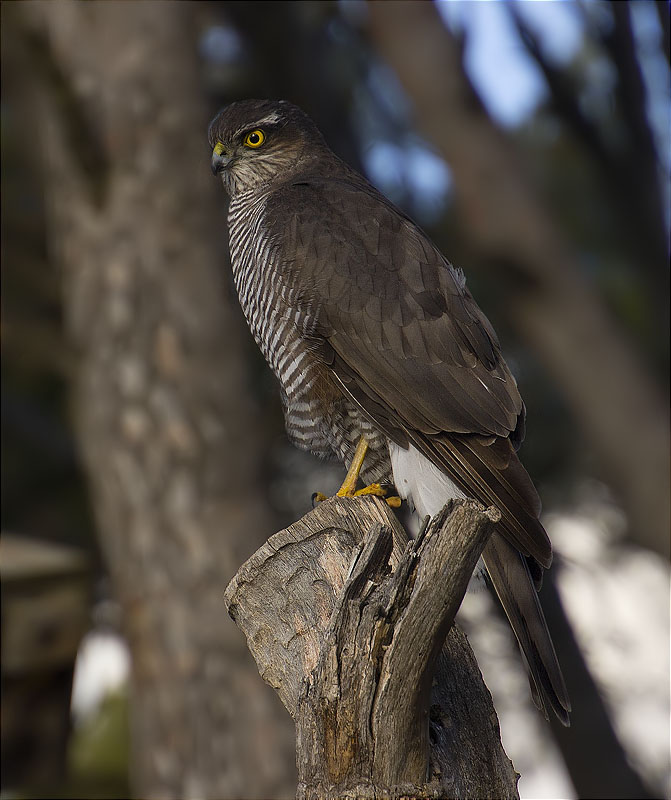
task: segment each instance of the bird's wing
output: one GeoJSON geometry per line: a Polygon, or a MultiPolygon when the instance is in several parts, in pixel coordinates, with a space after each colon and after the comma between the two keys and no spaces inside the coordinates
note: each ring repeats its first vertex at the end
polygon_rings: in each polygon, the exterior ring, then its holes
{"type": "Polygon", "coordinates": [[[502,357],[495,332],[464,285],[463,276],[451,266],[421,230],[369,185],[344,179],[308,178],[283,185],[266,202],[266,223],[270,226],[274,257],[279,258],[284,288],[291,294],[295,320],[348,395],[395,440],[405,446],[409,441],[453,478],[470,495],[501,508],[506,535],[520,551],[548,567],[552,556],[549,541],[537,518],[540,510],[538,495],[513,449],[523,435],[524,409],[515,381],[502,357]]]}

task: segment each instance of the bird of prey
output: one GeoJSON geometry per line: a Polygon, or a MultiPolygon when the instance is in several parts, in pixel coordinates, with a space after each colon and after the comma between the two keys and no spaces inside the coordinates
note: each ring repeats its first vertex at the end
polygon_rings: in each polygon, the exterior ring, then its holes
{"type": "Polygon", "coordinates": [[[483,564],[519,642],[528,669],[533,699],[547,718],[550,710],[567,726],[571,705],[535,589],[552,558],[551,544],[539,520],[541,501],[517,454],[525,433],[525,408],[493,328],[470,294],[463,273],[450,264],[419,226],[330,150],[317,127],[303,111],[287,101],[245,100],[227,105],[210,124],[211,166],[230,196],[228,223],[232,271],[240,302],[254,337],[280,383],[287,430],[293,443],[322,457],[336,457],[354,466],[344,493],[352,494],[359,469],[365,483],[391,482],[421,517],[436,514],[450,498],[470,498],[498,507],[503,517],[482,553],[483,564]]]}

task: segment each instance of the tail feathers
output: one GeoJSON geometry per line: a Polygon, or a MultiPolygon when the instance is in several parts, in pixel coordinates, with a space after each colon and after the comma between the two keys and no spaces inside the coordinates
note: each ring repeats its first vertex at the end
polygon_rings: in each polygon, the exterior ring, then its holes
{"type": "Polygon", "coordinates": [[[529,569],[524,558],[502,535],[494,532],[484,550],[482,556],[490,579],[517,638],[528,669],[532,696],[535,704],[548,719],[548,711],[552,710],[564,726],[569,726],[570,702],[561,671],[529,569]]]}
{"type": "MultiPolygon", "coordinates": [[[[526,507],[520,515],[525,524],[515,521],[516,528],[506,524],[505,516],[501,523],[502,533],[493,532],[482,554],[488,574],[518,640],[528,668],[532,694],[535,704],[547,716],[551,709],[565,726],[569,724],[570,703],[556,655],[536,593],[542,577],[542,570],[538,560],[548,565],[551,560],[550,542],[539,520],[533,517],[534,507],[526,507]],[[532,546],[530,554],[513,546],[520,543],[520,529],[532,546]]],[[[405,448],[390,443],[390,457],[395,485],[398,491],[419,513],[420,519],[437,514],[449,498],[473,496],[479,500],[507,510],[510,518],[515,519],[509,509],[518,510],[522,505],[509,494],[504,494],[502,484],[498,484],[494,492],[472,467],[470,458],[456,459],[447,466],[451,451],[443,450],[444,459],[433,458],[412,446],[405,448]],[[501,494],[510,505],[501,502],[501,494]]],[[[510,458],[518,469],[524,471],[514,454],[510,458]]],[[[495,470],[488,473],[494,480],[500,473],[495,470]]]]}
{"type": "Polygon", "coordinates": [[[542,567],[549,568],[552,558],[552,550],[547,534],[538,520],[540,512],[540,500],[532,483],[508,439],[493,440],[488,444],[480,437],[451,435],[433,439],[426,445],[428,458],[439,465],[443,471],[451,476],[467,496],[473,496],[485,505],[494,505],[501,511],[503,518],[501,524],[512,544],[521,552],[536,559],[542,567]]]}

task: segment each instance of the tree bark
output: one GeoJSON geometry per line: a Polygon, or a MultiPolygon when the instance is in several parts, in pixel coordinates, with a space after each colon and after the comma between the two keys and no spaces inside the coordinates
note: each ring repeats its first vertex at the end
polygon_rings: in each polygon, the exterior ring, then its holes
{"type": "Polygon", "coordinates": [[[505,272],[508,291],[503,301],[519,334],[534,349],[566,399],[584,435],[590,440],[605,472],[621,498],[631,523],[630,534],[637,543],[667,555],[668,549],[669,502],[668,413],[657,387],[577,267],[577,258],[547,212],[510,141],[491,121],[464,73],[459,44],[444,25],[433,3],[368,3],[371,35],[380,53],[394,69],[414,105],[419,124],[449,162],[456,186],[461,220],[472,242],[505,272]]]}
{"type": "Polygon", "coordinates": [[[90,486],[92,504],[131,651],[132,784],[135,794],[152,798],[283,796],[294,786],[290,725],[271,691],[263,694],[253,679],[254,667],[233,625],[227,623],[221,596],[222,581],[275,527],[260,481],[264,443],[247,380],[241,315],[226,296],[225,221],[210,173],[206,134],[208,115],[202,93],[189,3],[60,3],[22,4],[31,57],[42,78],[45,111],[34,151],[45,153],[51,249],[62,267],[66,327],[79,357],[78,376],[73,391],[74,423],[90,486]],[[257,757],[261,741],[266,757],[257,757]]]}
{"type": "Polygon", "coordinates": [[[296,743],[300,799],[434,797],[517,798],[517,776],[502,747],[495,711],[466,638],[453,622],[479,555],[501,514],[471,501],[448,504],[419,537],[410,542],[388,505],[374,498],[353,500],[332,497],[286,530],[276,533],[238,572],[224,594],[230,613],[245,634],[262,676],[274,687],[296,723],[296,743]]]}

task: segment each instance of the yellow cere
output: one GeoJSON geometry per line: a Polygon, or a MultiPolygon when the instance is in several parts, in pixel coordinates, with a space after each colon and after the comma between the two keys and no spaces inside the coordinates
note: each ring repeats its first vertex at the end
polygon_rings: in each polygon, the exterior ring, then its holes
{"type": "Polygon", "coordinates": [[[221,155],[225,148],[222,142],[218,141],[215,146],[213,150],[214,154],[218,156],[221,155]]]}
{"type": "Polygon", "coordinates": [[[264,132],[260,129],[255,129],[246,135],[244,141],[244,145],[251,148],[257,148],[261,146],[265,140],[265,136],[264,132]]]}

